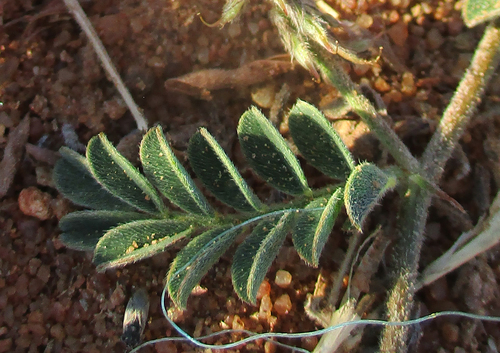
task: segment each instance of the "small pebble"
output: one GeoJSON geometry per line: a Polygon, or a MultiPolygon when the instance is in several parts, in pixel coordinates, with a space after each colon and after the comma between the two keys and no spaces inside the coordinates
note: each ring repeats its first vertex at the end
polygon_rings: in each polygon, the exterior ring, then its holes
{"type": "Polygon", "coordinates": [[[413,96],[416,92],[417,88],[416,88],[413,74],[410,72],[406,72],[402,74],[401,88],[401,92],[407,96],[413,96]]]}
{"type": "Polygon", "coordinates": [[[356,23],[361,27],[367,29],[371,27],[373,23],[373,17],[365,13],[361,13],[356,20],[356,23]]]}
{"type": "Polygon", "coordinates": [[[258,300],[263,298],[265,295],[269,296],[271,289],[270,283],[269,283],[267,279],[261,283],[261,284],[257,293],[257,295],[256,297],[258,300]]]}
{"type": "Polygon", "coordinates": [[[248,27],[249,31],[252,35],[256,35],[259,30],[259,25],[257,23],[251,22],[249,24],[248,22],[248,27]]]}
{"type": "Polygon", "coordinates": [[[273,305],[270,296],[266,294],[262,297],[259,309],[259,318],[265,320],[267,320],[271,315],[271,311],[273,307],[273,305]]]}
{"type": "Polygon", "coordinates": [[[174,323],[178,323],[182,322],[185,318],[184,311],[181,309],[177,307],[170,307],[167,312],[168,316],[174,323]]]}
{"type": "Polygon", "coordinates": [[[98,33],[100,37],[104,44],[108,45],[112,45],[117,44],[121,41],[126,39],[129,35],[130,24],[127,16],[123,13],[117,13],[104,16],[99,18],[95,26],[98,33]]]}
{"type": "Polygon", "coordinates": [[[177,353],[177,348],[174,342],[157,342],[154,347],[157,353],[177,353]]]}
{"type": "Polygon", "coordinates": [[[387,33],[393,42],[398,46],[404,46],[408,38],[408,28],[407,26],[404,22],[400,21],[392,26],[391,27],[387,32],[387,33]]]}
{"type": "Polygon", "coordinates": [[[197,59],[200,63],[205,65],[209,63],[210,61],[210,52],[208,48],[209,47],[200,47],[197,52],[197,59]]]}
{"type": "Polygon", "coordinates": [[[303,337],[302,339],[301,337],[302,348],[303,348],[309,351],[313,351],[316,346],[317,346],[318,342],[318,338],[316,337],[303,337]]]}
{"type": "Polygon", "coordinates": [[[104,102],[103,107],[104,112],[113,120],[117,120],[121,118],[126,112],[127,111],[127,107],[123,100],[120,98],[114,98],[116,99],[109,100],[104,102]]]}
{"type": "Polygon", "coordinates": [[[29,279],[27,275],[23,273],[24,274],[21,274],[17,280],[16,285],[16,296],[21,297],[26,297],[28,294],[28,287],[29,279]]]}
{"type": "Polygon", "coordinates": [[[283,294],[279,298],[278,297],[274,303],[274,308],[276,312],[280,315],[287,315],[292,308],[292,305],[291,300],[288,294],[283,294]]]}
{"type": "Polygon", "coordinates": [[[62,30],[54,39],[53,46],[55,47],[59,47],[64,45],[70,41],[71,39],[71,34],[66,30],[62,30]]]}
{"type": "Polygon", "coordinates": [[[42,265],[39,269],[37,273],[37,278],[38,278],[43,281],[42,282],[46,284],[49,280],[50,276],[50,266],[46,265],[42,265]]]}
{"type": "Polygon", "coordinates": [[[233,22],[229,24],[228,29],[229,36],[234,39],[234,38],[238,37],[241,33],[241,29],[240,24],[236,22],[233,22]]]}
{"type": "Polygon", "coordinates": [[[276,285],[277,285],[282,288],[286,288],[289,287],[292,281],[292,276],[288,271],[282,270],[278,270],[276,274],[275,281],[276,285]]]}
{"type": "Polygon", "coordinates": [[[43,314],[41,311],[37,310],[38,311],[31,312],[28,316],[28,323],[43,323],[43,314]]]}
{"type": "Polygon", "coordinates": [[[251,94],[253,102],[262,108],[266,108],[267,109],[272,107],[276,94],[276,88],[274,84],[271,83],[264,86],[253,89],[251,94]]]}
{"type": "Polygon", "coordinates": [[[234,330],[241,330],[245,329],[245,325],[243,321],[238,315],[234,315],[232,322],[231,328],[234,330]]]}
{"type": "Polygon", "coordinates": [[[457,343],[459,339],[460,331],[459,327],[455,324],[448,322],[446,322],[442,324],[440,328],[443,339],[452,344],[453,344],[457,343]]]}
{"type": "Polygon", "coordinates": [[[115,307],[124,303],[126,298],[122,285],[117,285],[116,289],[113,292],[110,298],[110,307],[109,307],[112,311],[115,307]]]}
{"type": "Polygon", "coordinates": [[[157,68],[161,69],[165,68],[166,65],[166,61],[158,56],[153,56],[147,59],[147,65],[152,68],[157,68]]]}
{"type": "Polygon", "coordinates": [[[34,276],[37,272],[37,271],[41,264],[41,260],[38,258],[33,258],[29,260],[28,267],[28,271],[31,276],[34,276]]]}
{"type": "Polygon", "coordinates": [[[444,43],[444,39],[441,34],[437,28],[432,28],[427,34],[426,41],[427,45],[430,50],[435,50],[439,48],[444,43]]]}
{"type": "Polygon", "coordinates": [[[52,169],[46,166],[37,166],[35,169],[37,184],[43,186],[55,187],[52,177],[52,169]]]}
{"type": "Polygon", "coordinates": [[[265,353],[275,353],[276,351],[276,345],[274,343],[270,341],[266,341],[266,343],[264,345],[264,349],[265,353]]]}
{"type": "Polygon", "coordinates": [[[391,87],[387,82],[386,80],[381,77],[379,77],[375,80],[374,84],[374,88],[379,92],[388,92],[391,88],[391,87]]]}

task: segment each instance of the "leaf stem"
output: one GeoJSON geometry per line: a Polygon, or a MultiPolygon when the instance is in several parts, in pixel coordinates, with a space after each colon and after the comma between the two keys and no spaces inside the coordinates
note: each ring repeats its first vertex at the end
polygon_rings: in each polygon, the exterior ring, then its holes
{"type": "MultiPolygon", "coordinates": [[[[469,67],[458,87],[449,105],[445,111],[438,127],[424,153],[422,160],[422,165],[428,179],[437,182],[443,174],[444,167],[476,108],[484,89],[499,61],[498,50],[500,46],[500,31],[494,25],[488,26],[469,67]]],[[[427,214],[431,201],[432,193],[419,187],[410,180],[409,196],[405,199],[399,224],[400,236],[395,246],[394,255],[397,267],[395,275],[395,284],[389,295],[387,304],[389,321],[402,321],[410,318],[413,305],[413,298],[415,294],[419,256],[424,239],[424,231],[427,214]]],[[[409,327],[387,327],[383,333],[380,348],[380,352],[406,352],[408,339],[409,327]]]]}
{"type": "MultiPolygon", "coordinates": [[[[394,246],[393,257],[395,271],[394,276],[395,282],[388,296],[387,307],[388,321],[401,322],[411,319],[416,282],[418,271],[418,266],[427,216],[427,211],[432,199],[432,193],[425,189],[420,188],[417,184],[410,180],[408,189],[402,206],[397,241],[394,246]]],[[[406,352],[409,327],[388,326],[384,330],[380,346],[380,352],[406,352]]]]}
{"type": "Polygon", "coordinates": [[[317,54],[316,63],[323,76],[325,81],[336,87],[341,95],[349,104],[354,112],[359,115],[362,120],[377,137],[388,150],[401,167],[412,173],[418,173],[420,170],[419,162],[413,156],[408,149],[382,117],[378,114],[376,110],[367,98],[362,93],[343,68],[343,64],[342,59],[337,56],[333,56],[322,49],[314,47],[317,54]]]}

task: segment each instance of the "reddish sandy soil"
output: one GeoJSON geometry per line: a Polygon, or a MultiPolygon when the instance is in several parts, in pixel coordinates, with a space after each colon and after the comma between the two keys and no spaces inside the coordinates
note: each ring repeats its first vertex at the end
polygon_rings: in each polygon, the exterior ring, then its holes
{"type": "MultiPolygon", "coordinates": [[[[112,83],[108,81],[87,39],[59,0],[5,0],[0,3],[0,154],[0,314],[0,352],[123,352],[125,347],[120,338],[126,302],[136,286],[147,288],[151,303],[144,340],[177,335],[160,313],[160,298],[165,275],[176,249],[122,269],[98,273],[91,261],[93,255],[66,249],[59,240],[58,219],[76,208],[61,196],[53,185],[51,174],[60,146],[82,147],[94,135],[103,131],[133,158],[138,139],[124,139],[136,126],[112,83]]],[[[290,97],[283,101],[286,111],[298,97],[323,107],[336,98],[338,93],[326,84],[314,82],[309,74],[297,66],[280,75],[266,72],[251,86],[244,77],[229,89],[212,90],[193,96],[164,87],[166,80],[207,68],[235,69],[250,62],[285,53],[279,37],[267,16],[268,6],[262,1],[252,0],[237,21],[221,29],[206,27],[197,16],[199,12],[208,23],[217,21],[224,1],[200,0],[83,0],[82,5],[97,30],[116,67],[151,125],[162,124],[179,156],[184,157],[188,139],[198,126],[208,127],[262,198],[272,198],[271,189],[254,178],[238,149],[235,131],[239,116],[252,104],[259,104],[266,113],[285,83],[290,97]]],[[[345,64],[355,81],[370,84],[384,99],[396,131],[417,156],[423,150],[472,55],[483,28],[467,29],[462,22],[456,1],[357,0],[327,2],[341,13],[341,17],[367,29],[367,39],[385,38],[384,59],[374,67],[345,64]]],[[[226,328],[246,328],[256,332],[301,332],[320,328],[304,313],[303,304],[307,293],[313,292],[319,272],[330,284],[347,246],[348,234],[343,233],[338,225],[327,245],[318,270],[301,262],[289,240],[270,269],[257,308],[241,302],[232,289],[229,274],[231,256],[227,253],[202,281],[202,289],[190,297],[187,312],[171,311],[176,323],[196,337],[226,328]],[[293,276],[290,284],[279,287],[275,279],[277,270],[285,270],[293,276]]],[[[474,122],[465,133],[460,148],[448,164],[442,188],[462,204],[470,216],[456,215],[446,203],[436,201],[430,211],[422,267],[438,256],[485,213],[500,183],[499,109],[500,79],[495,76],[474,122]]],[[[493,249],[417,294],[420,315],[441,310],[456,310],[500,316],[499,278],[500,258],[498,249],[493,249]]],[[[496,352],[500,344],[499,325],[459,319],[441,319],[420,327],[415,336],[419,352],[496,352]]],[[[355,117],[336,124],[343,138],[358,159],[383,162],[385,157],[376,141],[355,117]]],[[[371,287],[381,306],[390,283],[386,276],[391,257],[389,253],[371,287]]],[[[197,348],[185,343],[165,343],[145,348],[141,352],[195,352],[197,348]]],[[[395,224],[394,201],[391,197],[371,217],[383,224],[395,224]]],[[[378,330],[370,328],[356,349],[361,352],[376,350],[378,330]]],[[[259,340],[233,351],[270,352],[283,349],[259,340]]],[[[306,167],[311,186],[324,185],[325,180],[316,170],[306,167]]],[[[312,350],[317,339],[305,339],[288,342],[312,350]]],[[[217,343],[228,342],[234,337],[224,336],[217,343]]]]}

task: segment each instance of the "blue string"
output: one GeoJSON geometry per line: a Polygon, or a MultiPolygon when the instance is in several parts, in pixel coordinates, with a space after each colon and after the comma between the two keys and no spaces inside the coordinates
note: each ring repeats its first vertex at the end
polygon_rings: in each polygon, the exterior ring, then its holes
{"type": "MultiPolygon", "coordinates": [[[[286,213],[297,212],[309,212],[323,210],[326,208],[324,207],[319,207],[317,208],[304,209],[302,208],[298,209],[294,208],[274,211],[269,213],[257,216],[237,225],[230,228],[217,235],[210,243],[210,244],[222,238],[227,234],[236,230],[263,219],[286,213]]],[[[171,276],[171,278],[176,278],[180,273],[188,268],[194,261],[200,257],[207,248],[207,246],[204,246],[184,265],[171,276]]]]}
{"type": "Polygon", "coordinates": [[[132,350],[130,353],[135,353],[145,346],[161,342],[170,341],[178,341],[189,342],[201,348],[222,350],[235,348],[244,344],[261,339],[271,341],[275,344],[282,347],[291,349],[293,351],[305,353],[311,353],[302,348],[292,346],[272,340],[283,338],[293,339],[318,336],[323,335],[334,330],[353,325],[400,326],[400,327],[421,324],[425,322],[434,320],[440,317],[456,317],[500,323],[500,317],[495,317],[468,313],[456,311],[445,311],[433,313],[422,317],[401,322],[390,322],[382,320],[369,320],[365,319],[346,322],[311,332],[293,333],[263,333],[259,334],[246,330],[235,330],[229,329],[203,336],[196,339],[190,336],[168,317],[167,311],[165,307],[166,286],[162,292],[161,301],[161,306],[163,314],[168,321],[182,337],[170,337],[152,340],[144,343],[132,350]],[[219,345],[206,344],[200,341],[222,335],[229,333],[243,333],[250,336],[232,343],[219,345]]]}

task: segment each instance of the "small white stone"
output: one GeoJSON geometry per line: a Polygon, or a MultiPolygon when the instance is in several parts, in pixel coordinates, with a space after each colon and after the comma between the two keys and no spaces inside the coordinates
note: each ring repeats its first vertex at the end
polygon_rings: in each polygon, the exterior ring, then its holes
{"type": "Polygon", "coordinates": [[[292,281],[292,276],[288,271],[282,270],[278,270],[276,274],[275,281],[276,285],[277,285],[282,288],[288,288],[292,281]]]}

